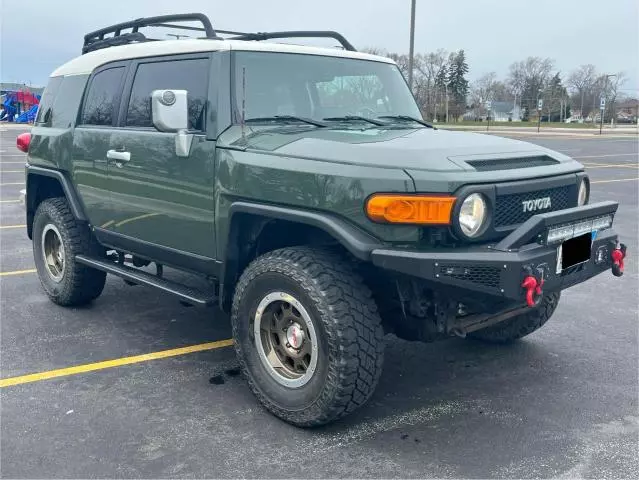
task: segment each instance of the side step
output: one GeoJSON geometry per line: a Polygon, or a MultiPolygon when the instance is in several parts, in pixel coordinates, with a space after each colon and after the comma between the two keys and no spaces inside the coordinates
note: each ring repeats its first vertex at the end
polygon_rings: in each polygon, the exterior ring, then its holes
{"type": "Polygon", "coordinates": [[[180,300],[193,305],[210,306],[216,305],[218,300],[216,296],[212,296],[208,293],[184,285],[173,281],[162,278],[150,273],[130,267],[102,259],[95,258],[82,255],[77,255],[75,258],[78,263],[115,275],[136,284],[144,285],[156,288],[173,295],[179,298],[180,300]]]}

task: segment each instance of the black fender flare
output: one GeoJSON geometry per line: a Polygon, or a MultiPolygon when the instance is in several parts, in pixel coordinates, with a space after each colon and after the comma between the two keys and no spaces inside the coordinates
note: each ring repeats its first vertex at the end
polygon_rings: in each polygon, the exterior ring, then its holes
{"type": "Polygon", "coordinates": [[[320,229],[329,234],[357,258],[361,260],[369,260],[371,251],[381,246],[380,242],[372,236],[346,220],[332,214],[309,210],[240,201],[232,203],[229,209],[229,224],[233,223],[233,216],[238,213],[245,213],[312,226],[320,229]]]}
{"type": "Polygon", "coordinates": [[[36,177],[45,177],[55,179],[59,184],[69,204],[72,213],[77,220],[82,221],[88,221],[82,204],[76,191],[68,177],[61,171],[45,167],[36,166],[28,164],[25,167],[26,191],[25,206],[27,225],[27,235],[31,240],[32,234],[33,219],[36,208],[35,201],[37,185],[34,187],[36,177]]]}
{"type": "Polygon", "coordinates": [[[48,168],[26,164],[27,189],[26,206],[28,212],[30,207],[33,207],[33,199],[30,199],[28,194],[29,180],[32,175],[49,177],[57,180],[60,184],[69,204],[71,211],[76,219],[83,221],[87,221],[82,204],[71,182],[63,172],[48,168]]]}
{"type": "Polygon", "coordinates": [[[228,244],[232,241],[232,228],[234,216],[241,213],[274,219],[287,221],[315,227],[327,233],[337,241],[356,258],[363,261],[370,261],[372,251],[383,246],[380,241],[347,220],[329,213],[291,207],[287,207],[241,201],[236,201],[231,204],[228,211],[228,235],[220,249],[220,259],[223,259],[222,268],[220,274],[220,305],[225,308],[225,293],[229,296],[233,289],[228,287],[228,283],[234,280],[234,272],[237,268],[237,264],[233,260],[231,252],[233,247],[228,244]]]}

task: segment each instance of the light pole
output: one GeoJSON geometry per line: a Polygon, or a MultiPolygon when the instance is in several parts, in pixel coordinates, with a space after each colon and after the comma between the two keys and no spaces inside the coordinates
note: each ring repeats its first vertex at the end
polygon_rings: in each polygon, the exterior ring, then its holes
{"type": "Polygon", "coordinates": [[[414,44],[415,22],[415,18],[416,0],[411,0],[411,9],[410,32],[410,44],[409,48],[408,71],[408,84],[412,92],[413,80],[413,74],[414,52],[414,44]]]}

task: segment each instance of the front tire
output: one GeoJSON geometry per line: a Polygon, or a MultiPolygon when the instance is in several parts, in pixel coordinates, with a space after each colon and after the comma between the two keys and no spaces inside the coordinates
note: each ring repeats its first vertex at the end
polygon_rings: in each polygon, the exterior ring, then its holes
{"type": "Polygon", "coordinates": [[[231,317],[237,357],[251,389],[259,401],[271,412],[287,422],[300,427],[312,427],[332,422],[354,411],[368,400],[376,387],[382,370],[384,343],[380,317],[369,290],[344,259],[336,254],[304,247],[294,247],[269,252],[253,261],[242,274],[235,291],[231,317]]]}
{"type": "Polygon", "coordinates": [[[77,306],[89,303],[100,295],[105,285],[106,273],[81,265],[74,260],[76,255],[84,255],[95,256],[100,255],[101,248],[93,238],[87,226],[78,222],[73,215],[65,198],[49,198],[40,203],[35,213],[33,227],[33,249],[35,263],[40,281],[46,293],[53,302],[62,306],[77,306]]]}
{"type": "Polygon", "coordinates": [[[540,305],[535,309],[492,326],[469,334],[469,337],[491,343],[509,343],[524,337],[532,333],[540,328],[548,321],[555,311],[558,305],[560,298],[560,292],[547,294],[543,297],[540,305]]]}

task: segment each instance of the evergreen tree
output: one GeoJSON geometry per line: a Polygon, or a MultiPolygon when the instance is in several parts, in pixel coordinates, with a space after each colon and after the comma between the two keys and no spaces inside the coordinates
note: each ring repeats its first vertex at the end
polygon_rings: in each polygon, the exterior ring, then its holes
{"type": "Polygon", "coordinates": [[[449,111],[456,120],[462,115],[465,110],[468,91],[468,81],[465,77],[469,70],[466,60],[463,48],[456,53],[451,54],[449,64],[448,81],[449,103],[449,111]]]}
{"type": "Polygon", "coordinates": [[[550,80],[542,93],[542,97],[544,101],[543,110],[543,114],[549,122],[552,121],[562,121],[564,118],[565,106],[568,102],[568,94],[566,88],[563,86],[559,71],[550,80]]]}

